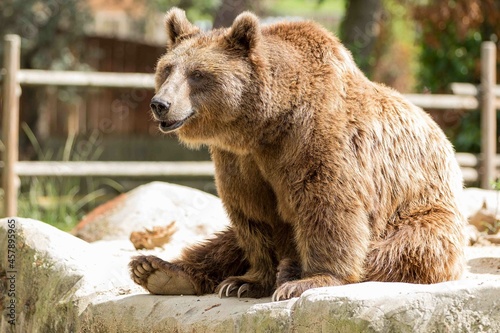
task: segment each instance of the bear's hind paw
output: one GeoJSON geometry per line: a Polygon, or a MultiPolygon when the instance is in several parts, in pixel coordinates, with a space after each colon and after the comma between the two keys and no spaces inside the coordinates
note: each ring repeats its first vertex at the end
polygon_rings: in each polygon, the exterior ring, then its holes
{"type": "Polygon", "coordinates": [[[138,256],[133,258],[129,264],[131,276],[134,282],[141,286],[153,294],[164,295],[192,295],[196,294],[195,290],[188,276],[177,266],[154,256],[138,256]]]}

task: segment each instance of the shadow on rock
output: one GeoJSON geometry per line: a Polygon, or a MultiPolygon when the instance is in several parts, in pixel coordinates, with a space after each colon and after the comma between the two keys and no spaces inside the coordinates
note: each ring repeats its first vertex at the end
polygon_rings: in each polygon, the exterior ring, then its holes
{"type": "Polygon", "coordinates": [[[493,274],[500,275],[500,257],[481,257],[480,258],[470,259],[467,263],[469,267],[469,272],[477,274],[493,274]]]}

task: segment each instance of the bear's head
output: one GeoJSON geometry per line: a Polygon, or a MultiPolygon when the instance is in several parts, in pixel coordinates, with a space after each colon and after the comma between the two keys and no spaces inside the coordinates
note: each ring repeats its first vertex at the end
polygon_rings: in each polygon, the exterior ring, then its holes
{"type": "Polygon", "coordinates": [[[255,125],[255,120],[249,120],[248,110],[259,110],[259,96],[262,84],[255,81],[259,81],[259,70],[265,67],[265,61],[259,54],[259,45],[261,38],[261,32],[259,22],[256,16],[250,13],[244,13],[238,16],[231,27],[226,29],[218,29],[205,33],[189,22],[181,9],[173,8],[166,15],[167,53],[158,60],[156,71],[156,93],[151,102],[151,108],[154,118],[159,124],[160,130],[164,132],[175,131],[183,142],[193,145],[206,144],[216,144],[222,141],[234,140],[235,131],[240,131],[244,128],[255,125]]]}

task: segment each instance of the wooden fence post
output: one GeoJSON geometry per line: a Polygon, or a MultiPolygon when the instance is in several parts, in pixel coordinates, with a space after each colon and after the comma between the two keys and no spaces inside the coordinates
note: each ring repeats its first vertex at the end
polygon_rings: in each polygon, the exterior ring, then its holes
{"type": "Polygon", "coordinates": [[[19,123],[19,105],[20,87],[17,78],[18,72],[20,68],[20,37],[16,35],[6,35],[4,39],[4,59],[3,66],[5,73],[3,80],[3,130],[4,158],[3,156],[4,166],[2,176],[2,181],[4,193],[4,213],[7,217],[16,216],[17,212],[18,185],[17,176],[15,172],[15,165],[18,161],[19,123]]]}
{"type": "Polygon", "coordinates": [[[496,113],[494,88],[496,83],[496,48],[494,42],[487,41],[482,43],[481,48],[481,138],[481,156],[482,160],[481,171],[481,187],[487,189],[491,189],[491,181],[496,181],[496,171],[495,160],[497,143],[496,122],[496,113]]]}

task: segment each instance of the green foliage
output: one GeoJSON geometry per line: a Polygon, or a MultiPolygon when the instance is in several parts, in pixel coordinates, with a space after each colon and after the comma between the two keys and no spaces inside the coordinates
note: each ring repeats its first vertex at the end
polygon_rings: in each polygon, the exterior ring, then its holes
{"type": "Polygon", "coordinates": [[[493,190],[500,191],[500,179],[497,178],[496,180],[491,182],[491,187],[493,190]]]}
{"type": "Polygon", "coordinates": [[[418,76],[420,81],[419,88],[429,90],[432,92],[443,92],[447,90],[451,82],[461,82],[478,83],[476,70],[477,62],[480,57],[480,49],[482,40],[481,35],[478,31],[470,31],[463,40],[458,39],[456,30],[453,24],[449,24],[445,29],[435,36],[439,45],[436,47],[422,41],[422,46],[420,58],[422,64],[418,76]]]}
{"type": "Polygon", "coordinates": [[[186,10],[188,18],[192,20],[199,20],[203,19],[211,21],[215,12],[221,3],[221,0],[154,0],[150,3],[151,9],[155,11],[164,12],[170,8],[175,6],[186,10]]]}
{"type": "MultiPolygon", "coordinates": [[[[420,35],[416,42],[421,45],[420,62],[420,70],[418,74],[419,83],[418,89],[435,93],[449,93],[449,84],[455,82],[462,82],[480,84],[480,51],[482,42],[488,40],[497,40],[500,33],[500,12],[498,11],[500,4],[499,0],[439,0],[424,3],[412,0],[414,5],[413,10],[415,19],[420,25],[420,35]]],[[[457,151],[463,151],[477,153],[480,149],[480,115],[478,110],[473,112],[464,112],[462,117],[457,123],[456,119],[443,117],[447,127],[446,133],[454,144],[457,151]]],[[[497,118],[497,127],[500,122],[497,118]]]]}
{"type": "MultiPolygon", "coordinates": [[[[85,1],[72,0],[2,0],[0,15],[0,36],[7,34],[19,34],[22,38],[21,67],[28,68],[49,69],[56,61],[61,69],[72,69],[80,63],[73,55],[82,46],[79,42],[83,36],[85,25],[92,21],[85,1]]],[[[0,46],[0,55],[2,52],[2,46],[0,46]]]]}
{"type": "Polygon", "coordinates": [[[285,15],[283,16],[295,15],[305,17],[309,17],[317,13],[326,13],[331,16],[344,13],[345,9],[345,1],[333,0],[319,0],[315,1],[313,0],[309,1],[299,0],[274,0],[271,5],[268,6],[273,15],[285,15]]]}
{"type": "MultiPolygon", "coordinates": [[[[19,215],[43,221],[65,231],[71,230],[83,217],[86,212],[96,207],[108,192],[106,188],[121,192],[123,187],[116,182],[106,178],[96,180],[90,177],[83,178],[55,177],[23,177],[21,181],[21,193],[19,197],[19,215]]],[[[58,160],[67,161],[81,161],[96,160],[101,152],[97,147],[98,136],[94,134],[84,141],[84,145],[77,144],[77,140],[72,136],[68,137],[64,148],[57,152],[43,149],[30,128],[23,124],[23,128],[37,154],[40,161],[58,160]],[[85,149],[75,149],[80,146],[85,146],[85,149]]]]}
{"type": "MultiPolygon", "coordinates": [[[[481,138],[480,119],[480,112],[478,111],[465,112],[460,119],[460,122],[456,125],[447,129],[446,133],[453,143],[455,147],[456,151],[463,152],[479,153],[480,151],[481,138]]],[[[498,125],[498,119],[497,122],[498,125]]]]}
{"type": "MultiPolygon", "coordinates": [[[[480,32],[472,30],[468,32],[464,39],[458,39],[454,26],[450,23],[442,33],[436,35],[440,47],[434,47],[422,41],[422,48],[420,58],[421,63],[420,70],[418,74],[419,84],[419,89],[439,93],[448,92],[449,86],[452,82],[464,82],[468,83],[479,84],[479,66],[481,44],[483,40],[480,32]]],[[[453,126],[446,129],[447,134],[453,143],[457,151],[477,153],[480,151],[481,136],[480,125],[480,111],[473,111],[471,112],[464,112],[459,122],[453,126]]],[[[500,126],[500,117],[497,120],[497,126],[500,126]]]]}
{"type": "MultiPolygon", "coordinates": [[[[316,13],[326,13],[329,15],[340,14],[344,12],[345,7],[344,0],[311,0],[307,1],[301,0],[273,0],[269,1],[254,1],[253,5],[259,8],[263,7],[272,15],[295,16],[310,17],[316,13]]],[[[223,0],[154,0],[150,2],[151,10],[163,12],[174,6],[181,8],[187,11],[188,18],[192,20],[208,20],[212,21],[223,0]]]]}

